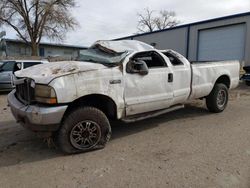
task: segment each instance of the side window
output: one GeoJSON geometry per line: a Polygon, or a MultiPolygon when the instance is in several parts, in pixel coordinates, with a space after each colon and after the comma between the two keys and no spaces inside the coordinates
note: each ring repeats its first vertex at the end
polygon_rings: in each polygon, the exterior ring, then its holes
{"type": "Polygon", "coordinates": [[[163,54],[167,56],[173,66],[184,65],[183,62],[178,59],[178,57],[177,57],[173,54],[169,52],[164,52],[163,54]]]}
{"type": "Polygon", "coordinates": [[[16,63],[15,61],[7,61],[9,62],[4,62],[4,63],[1,68],[2,71],[13,71],[14,69],[14,67],[16,63]]]}
{"type": "Polygon", "coordinates": [[[41,62],[23,62],[23,67],[24,69],[35,65],[41,64],[41,62]]]}
{"type": "Polygon", "coordinates": [[[142,52],[144,53],[139,53],[134,56],[133,59],[138,61],[139,60],[144,60],[147,65],[149,69],[152,68],[157,68],[166,67],[167,65],[163,58],[156,52],[142,52]]]}

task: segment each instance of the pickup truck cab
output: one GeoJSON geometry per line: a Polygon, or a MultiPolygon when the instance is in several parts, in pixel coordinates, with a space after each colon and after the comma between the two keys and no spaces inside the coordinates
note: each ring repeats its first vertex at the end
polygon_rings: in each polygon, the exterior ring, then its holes
{"type": "Polygon", "coordinates": [[[52,136],[63,152],[70,153],[84,152],[94,149],[103,148],[111,136],[110,120],[121,120],[128,123],[156,116],[171,111],[183,108],[183,104],[189,100],[205,98],[208,110],[217,113],[221,112],[226,108],[228,101],[228,90],[237,87],[239,80],[239,72],[240,66],[238,61],[212,62],[197,62],[191,63],[183,56],[172,50],[158,50],[147,44],[137,41],[128,41],[98,41],[88,49],[81,52],[78,61],[55,62],[48,64],[40,65],[16,72],[13,82],[17,88],[8,95],[8,102],[15,118],[24,126],[36,132],[52,136]]]}
{"type": "Polygon", "coordinates": [[[34,66],[39,64],[48,63],[48,61],[32,60],[4,60],[6,61],[2,61],[0,65],[0,91],[4,91],[11,90],[13,89],[13,85],[11,83],[13,72],[24,69],[29,67],[34,66]]]}

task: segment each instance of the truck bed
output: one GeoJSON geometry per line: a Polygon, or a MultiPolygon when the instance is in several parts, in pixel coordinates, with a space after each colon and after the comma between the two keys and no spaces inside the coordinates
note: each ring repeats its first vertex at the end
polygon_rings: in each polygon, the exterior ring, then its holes
{"type": "Polygon", "coordinates": [[[239,78],[240,65],[239,61],[218,61],[216,62],[192,62],[191,66],[192,68],[192,91],[190,97],[192,99],[202,98],[203,97],[209,95],[213,88],[214,84],[218,78],[222,75],[229,78],[229,89],[232,89],[238,86],[239,78]]]}

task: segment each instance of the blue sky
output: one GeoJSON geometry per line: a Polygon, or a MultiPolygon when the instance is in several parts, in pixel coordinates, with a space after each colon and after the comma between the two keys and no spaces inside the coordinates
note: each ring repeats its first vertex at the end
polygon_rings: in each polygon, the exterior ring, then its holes
{"type": "MultiPolygon", "coordinates": [[[[118,38],[133,34],[137,32],[137,12],[140,12],[147,7],[153,10],[171,10],[177,12],[177,18],[184,24],[203,20],[213,18],[250,11],[250,0],[187,0],[146,0],[141,1],[137,0],[104,0],[106,1],[98,0],[93,0],[89,1],[81,0],[77,0],[78,7],[71,11],[78,21],[80,25],[73,31],[68,32],[67,35],[62,43],[76,45],[88,46],[97,40],[118,38]]],[[[6,38],[16,38],[15,32],[11,29],[5,28],[7,32],[6,38]]],[[[50,43],[54,41],[46,41],[50,43]]]]}

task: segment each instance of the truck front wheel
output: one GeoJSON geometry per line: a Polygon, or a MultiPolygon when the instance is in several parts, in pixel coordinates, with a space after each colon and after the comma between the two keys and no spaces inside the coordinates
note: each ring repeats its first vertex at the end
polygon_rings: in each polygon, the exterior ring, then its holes
{"type": "Polygon", "coordinates": [[[227,89],[226,85],[219,83],[221,84],[215,84],[215,85],[213,89],[209,95],[209,96],[206,97],[206,105],[209,111],[211,112],[218,113],[224,111],[225,107],[226,108],[228,101],[228,87],[227,89]]]}
{"type": "Polygon", "coordinates": [[[109,140],[111,136],[111,129],[109,121],[104,113],[98,109],[93,107],[81,107],[68,114],[64,120],[60,129],[56,135],[56,141],[59,147],[63,152],[68,154],[84,152],[96,149],[101,149],[105,147],[105,145],[109,140]]]}

